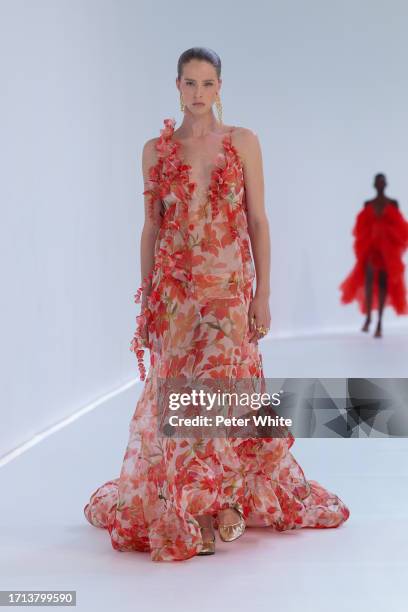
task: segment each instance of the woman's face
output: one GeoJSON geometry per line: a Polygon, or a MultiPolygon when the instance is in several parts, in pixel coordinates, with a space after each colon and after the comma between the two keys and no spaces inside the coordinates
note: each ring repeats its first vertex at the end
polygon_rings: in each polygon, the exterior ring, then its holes
{"type": "Polygon", "coordinates": [[[384,191],[384,190],[386,186],[386,180],[385,176],[380,174],[381,175],[377,175],[374,180],[374,187],[379,191],[384,191]]]}
{"type": "Polygon", "coordinates": [[[185,64],[184,63],[181,79],[176,81],[178,88],[182,95],[183,102],[190,112],[197,115],[204,114],[210,110],[216,99],[216,95],[220,90],[222,80],[218,80],[216,70],[212,64],[206,61],[194,59],[185,64]]]}

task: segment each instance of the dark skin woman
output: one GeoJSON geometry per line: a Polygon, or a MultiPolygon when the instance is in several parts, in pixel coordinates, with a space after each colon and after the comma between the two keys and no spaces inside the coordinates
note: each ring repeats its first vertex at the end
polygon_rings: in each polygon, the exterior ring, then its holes
{"type": "MultiPolygon", "coordinates": [[[[372,206],[375,214],[379,216],[383,214],[384,209],[387,204],[391,204],[398,209],[398,201],[389,198],[385,194],[385,189],[387,185],[386,176],[382,173],[377,173],[374,179],[374,187],[377,192],[377,196],[373,199],[366,202],[364,206],[372,206]]],[[[382,319],[387,292],[387,273],[386,269],[381,267],[378,271],[378,293],[379,297],[378,318],[377,326],[374,337],[382,337],[382,319]]],[[[374,274],[374,268],[372,262],[368,261],[366,265],[365,274],[365,289],[367,308],[367,316],[361,331],[368,332],[371,321],[371,312],[373,292],[374,274]]]]}
{"type": "Polygon", "coordinates": [[[374,187],[377,193],[376,197],[366,202],[357,215],[353,229],[355,261],[352,269],[340,285],[341,303],[346,304],[357,301],[360,311],[367,316],[361,331],[367,332],[370,327],[372,310],[378,309],[378,321],[374,337],[378,338],[382,337],[382,319],[384,310],[387,305],[392,307],[397,315],[408,315],[407,287],[405,283],[405,264],[403,260],[404,253],[408,246],[408,223],[401,212],[397,201],[385,195],[385,189],[387,185],[386,177],[382,172],[374,176],[374,187]]]}

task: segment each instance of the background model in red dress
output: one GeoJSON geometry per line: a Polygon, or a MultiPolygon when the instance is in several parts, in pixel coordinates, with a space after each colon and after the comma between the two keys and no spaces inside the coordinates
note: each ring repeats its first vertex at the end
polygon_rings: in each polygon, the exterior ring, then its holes
{"type": "Polygon", "coordinates": [[[408,245],[408,225],[399,209],[398,202],[387,197],[384,193],[387,182],[384,174],[377,174],[373,182],[378,195],[372,200],[365,202],[364,206],[357,216],[353,231],[356,262],[350,273],[340,285],[341,297],[341,303],[346,304],[356,300],[362,313],[368,315],[361,331],[368,331],[371,320],[371,309],[378,309],[378,321],[375,337],[382,337],[382,317],[384,306],[388,305],[392,306],[397,314],[408,314],[407,295],[404,276],[405,266],[403,262],[403,254],[408,245]]]}

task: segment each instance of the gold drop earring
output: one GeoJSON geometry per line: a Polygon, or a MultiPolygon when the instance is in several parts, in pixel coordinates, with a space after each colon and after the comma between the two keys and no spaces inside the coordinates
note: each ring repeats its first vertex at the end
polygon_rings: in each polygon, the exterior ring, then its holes
{"type": "Polygon", "coordinates": [[[181,91],[180,94],[180,109],[183,113],[185,109],[185,107],[184,100],[183,102],[181,91]]]}
{"type": "Polygon", "coordinates": [[[222,123],[222,112],[223,114],[222,104],[218,93],[217,91],[216,103],[215,101],[217,113],[219,122],[222,123]]]}

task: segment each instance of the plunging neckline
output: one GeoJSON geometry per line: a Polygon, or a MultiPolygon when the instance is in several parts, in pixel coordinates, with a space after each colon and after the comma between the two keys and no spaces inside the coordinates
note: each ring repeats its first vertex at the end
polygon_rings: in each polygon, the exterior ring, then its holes
{"type": "Polygon", "coordinates": [[[384,212],[387,206],[391,203],[390,201],[386,201],[381,210],[381,212],[379,215],[377,212],[374,204],[371,201],[371,204],[374,214],[376,218],[381,218],[384,214],[384,212]]]}
{"type": "MultiPolygon", "coordinates": [[[[235,128],[233,125],[232,129],[225,133],[221,141],[222,149],[217,154],[214,161],[211,166],[210,178],[207,187],[202,189],[202,197],[207,198],[211,192],[215,173],[221,168],[217,164],[217,160],[220,155],[224,155],[224,160],[225,158],[228,143],[232,147],[231,135],[235,128]]],[[[184,146],[180,140],[176,139],[171,135],[169,139],[170,143],[176,146],[175,151],[175,159],[187,170],[188,182],[190,186],[194,186],[194,193],[197,193],[198,189],[198,185],[196,181],[191,181],[192,173],[192,165],[186,162],[185,153],[183,153],[184,146]]]]}

